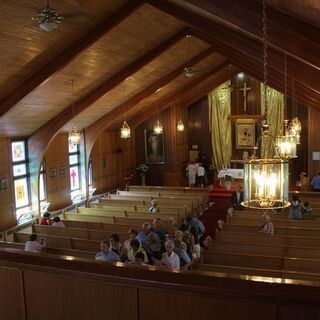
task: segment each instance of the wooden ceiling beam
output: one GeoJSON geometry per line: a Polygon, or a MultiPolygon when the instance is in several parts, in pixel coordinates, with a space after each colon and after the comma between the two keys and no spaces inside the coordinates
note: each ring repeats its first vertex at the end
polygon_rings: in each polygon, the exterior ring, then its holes
{"type": "MultiPolygon", "coordinates": [[[[107,80],[85,96],[80,99],[53,118],[31,135],[29,140],[31,145],[37,145],[38,141],[46,141],[47,145],[61,129],[68,122],[75,116],[86,109],[93,103],[118,85],[127,78],[158,57],[167,50],[183,39],[188,32],[188,29],[184,29],[173,36],[166,40],[156,47],[124,68],[111,78],[107,80]]],[[[38,150],[41,154],[44,152],[38,150]]]]}
{"type": "Polygon", "coordinates": [[[135,11],[144,3],[140,0],[130,0],[123,6],[110,16],[105,17],[102,21],[95,26],[78,39],[73,42],[70,46],[65,49],[43,67],[32,75],[18,87],[16,88],[10,93],[1,99],[0,104],[0,117],[4,115],[7,112],[16,104],[30,93],[42,83],[59,70],[68,64],[81,53],[118,25],[135,11]]]}
{"type": "MultiPolygon", "coordinates": [[[[190,33],[201,39],[210,43],[214,46],[217,51],[224,55],[232,62],[240,66],[247,63],[249,70],[253,71],[254,70],[258,71],[259,77],[260,80],[263,73],[263,64],[261,60],[256,58],[253,58],[244,53],[221,42],[211,38],[211,37],[197,30],[190,28],[190,33]]],[[[315,108],[315,103],[309,100],[320,101],[320,94],[316,91],[311,88],[300,82],[296,81],[296,78],[292,77],[288,79],[288,86],[287,88],[291,87],[290,84],[293,78],[296,85],[296,92],[298,97],[300,93],[308,97],[305,103],[315,108]]],[[[284,68],[280,69],[276,69],[272,66],[268,65],[268,78],[273,77],[274,79],[279,84],[283,82],[283,93],[284,91],[284,73],[282,72],[284,68]]],[[[270,80],[269,83],[273,83],[270,80]]],[[[301,96],[300,101],[301,103],[301,96]]]]}
{"type": "MultiPolygon", "coordinates": [[[[319,53],[320,47],[319,42],[320,34],[320,30],[284,13],[267,6],[266,14],[267,18],[268,38],[268,45],[273,46],[291,56],[315,67],[320,69],[320,64],[319,53]]],[[[218,23],[234,28],[243,33],[262,40],[262,5],[261,1],[253,0],[239,0],[235,1],[217,0],[213,1],[207,0],[187,0],[185,1],[209,13],[215,18],[218,23]]]]}
{"type": "MultiPolygon", "coordinates": [[[[149,0],[145,0],[146,2],[162,11],[175,17],[190,26],[196,31],[200,32],[210,39],[215,43],[224,45],[238,52],[242,53],[255,60],[262,61],[262,43],[258,40],[242,34],[236,30],[227,28],[209,19],[188,10],[171,2],[165,1],[149,0]]],[[[320,71],[308,64],[303,63],[303,62],[290,56],[287,59],[287,72],[288,76],[293,78],[319,93],[320,93],[320,83],[319,79],[320,75],[320,71]]],[[[268,66],[278,70],[283,70],[284,66],[284,54],[271,47],[268,51],[268,66]]]]}
{"type": "Polygon", "coordinates": [[[182,74],[184,69],[186,65],[194,65],[200,62],[214,52],[214,48],[210,48],[206,50],[182,65],[181,66],[164,77],[158,80],[137,94],[133,96],[119,106],[114,109],[103,117],[91,125],[86,129],[86,135],[87,153],[89,157],[93,146],[97,138],[102,132],[106,130],[115,122],[123,119],[124,106],[126,108],[127,112],[136,106],[139,102],[153,94],[160,88],[166,85],[182,74]]]}
{"type": "Polygon", "coordinates": [[[179,90],[168,95],[162,98],[160,101],[156,102],[156,105],[160,107],[156,108],[152,108],[152,104],[146,107],[144,112],[139,112],[139,115],[130,121],[132,129],[134,129],[142,123],[151,117],[159,112],[161,112],[170,107],[171,105],[180,101],[182,97],[194,90],[199,84],[209,78],[214,77],[214,79],[211,83],[211,88],[215,87],[221,84],[226,81],[229,77],[230,73],[229,67],[230,63],[228,60],[217,66],[210,69],[202,75],[198,77],[188,84],[179,90]],[[221,76],[216,76],[218,74],[221,76]]]}

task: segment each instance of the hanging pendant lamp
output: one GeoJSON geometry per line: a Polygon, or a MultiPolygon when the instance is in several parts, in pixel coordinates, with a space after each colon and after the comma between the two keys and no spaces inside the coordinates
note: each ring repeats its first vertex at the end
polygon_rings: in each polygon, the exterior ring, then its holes
{"type": "Polygon", "coordinates": [[[177,130],[180,132],[184,131],[184,124],[181,119],[180,119],[178,123],[177,124],[177,130]]]}
{"type": "Polygon", "coordinates": [[[163,127],[160,121],[158,120],[160,119],[158,119],[155,124],[154,127],[154,133],[157,134],[161,134],[163,131],[163,127]]]}
{"type": "MultiPolygon", "coordinates": [[[[79,145],[81,140],[81,133],[77,128],[75,124],[73,124],[73,126],[68,135],[68,141],[69,145],[74,146],[79,145]]],[[[72,101],[74,98],[74,80],[71,80],[72,94],[72,101]]],[[[72,117],[74,120],[74,102],[72,105],[72,117]]]]}
{"type": "Polygon", "coordinates": [[[263,8],[263,60],[264,84],[263,84],[265,116],[262,134],[258,140],[252,157],[248,160],[244,162],[244,186],[245,188],[243,206],[249,208],[269,210],[282,208],[290,206],[290,203],[288,199],[288,190],[289,186],[288,177],[288,168],[289,166],[288,159],[281,157],[278,151],[275,140],[269,133],[269,128],[267,120],[267,103],[268,105],[267,96],[267,31],[266,10],[265,1],[262,0],[263,8]],[[264,151],[259,159],[256,155],[256,151],[259,147],[259,144],[264,151]],[[272,145],[272,156],[267,153],[269,145],[272,145]]]}
{"type": "Polygon", "coordinates": [[[131,131],[129,126],[127,122],[125,121],[124,121],[122,126],[120,130],[121,136],[121,138],[126,139],[130,138],[131,134],[131,131]]]}

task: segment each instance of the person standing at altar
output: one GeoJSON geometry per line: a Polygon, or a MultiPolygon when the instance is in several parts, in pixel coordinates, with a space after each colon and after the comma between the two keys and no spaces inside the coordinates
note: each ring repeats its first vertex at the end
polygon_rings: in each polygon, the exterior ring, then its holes
{"type": "Polygon", "coordinates": [[[241,185],[238,185],[237,190],[233,192],[231,198],[232,206],[234,210],[243,210],[243,206],[241,204],[244,200],[244,196],[241,185]]]}
{"type": "Polygon", "coordinates": [[[196,177],[197,169],[194,163],[195,162],[189,162],[186,169],[189,185],[189,187],[193,187],[194,186],[196,181],[196,177]]]}

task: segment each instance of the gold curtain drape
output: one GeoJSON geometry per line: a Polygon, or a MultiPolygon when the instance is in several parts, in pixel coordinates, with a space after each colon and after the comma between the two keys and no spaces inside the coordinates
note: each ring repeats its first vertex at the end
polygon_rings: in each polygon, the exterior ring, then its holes
{"type": "Polygon", "coordinates": [[[211,139],[213,154],[213,163],[215,167],[218,171],[222,169],[227,167],[230,161],[232,152],[231,129],[231,121],[227,119],[231,112],[231,104],[230,91],[229,89],[230,85],[230,81],[227,81],[209,93],[208,92],[209,115],[209,131],[211,135],[211,139]]]}
{"type": "MultiPolygon", "coordinates": [[[[283,94],[267,86],[267,118],[269,126],[270,126],[269,133],[275,138],[281,133],[281,129],[283,124],[284,116],[284,98],[283,94]]],[[[273,152],[274,144],[269,138],[261,147],[261,156],[264,157],[269,157],[267,158],[273,157],[273,152]]],[[[265,114],[264,97],[264,86],[262,83],[260,87],[261,89],[261,114],[263,115],[265,114]]]]}

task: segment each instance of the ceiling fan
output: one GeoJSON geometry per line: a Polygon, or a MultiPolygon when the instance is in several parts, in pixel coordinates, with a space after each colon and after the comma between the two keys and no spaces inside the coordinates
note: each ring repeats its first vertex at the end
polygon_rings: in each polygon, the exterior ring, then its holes
{"type": "MultiPolygon", "coordinates": [[[[193,77],[197,72],[209,72],[206,70],[200,70],[191,65],[188,65],[184,67],[183,71],[183,75],[189,78],[193,77]]],[[[190,46],[191,35],[189,34],[186,35],[187,40],[186,51],[186,55],[188,58],[188,60],[190,60],[191,54],[191,44],[190,46]]]]}
{"type": "Polygon", "coordinates": [[[40,8],[37,14],[38,15],[33,16],[31,20],[37,20],[39,23],[39,28],[46,31],[51,31],[57,27],[64,19],[64,18],[58,11],[51,7],[50,8],[49,0],[47,0],[47,4],[45,8],[40,8]]]}

